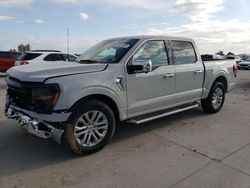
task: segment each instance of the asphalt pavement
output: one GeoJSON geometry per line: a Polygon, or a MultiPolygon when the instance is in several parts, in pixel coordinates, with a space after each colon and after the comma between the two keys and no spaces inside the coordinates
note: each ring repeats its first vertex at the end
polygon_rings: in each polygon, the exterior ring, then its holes
{"type": "MultiPolygon", "coordinates": [[[[18,127],[17,121],[6,120],[2,112],[0,115],[0,188],[10,188],[49,187],[104,188],[153,188],[166,188],[170,187],[177,188],[250,188],[250,94],[250,71],[239,71],[237,88],[228,94],[223,109],[217,114],[209,115],[203,112],[200,108],[163,118],[138,126],[127,124],[123,124],[118,127],[114,137],[110,144],[100,152],[87,156],[79,157],[69,152],[63,145],[59,145],[50,140],[40,139],[26,133],[18,127]]],[[[3,78],[0,78],[0,110],[3,111],[5,90],[6,86],[3,78]]]]}

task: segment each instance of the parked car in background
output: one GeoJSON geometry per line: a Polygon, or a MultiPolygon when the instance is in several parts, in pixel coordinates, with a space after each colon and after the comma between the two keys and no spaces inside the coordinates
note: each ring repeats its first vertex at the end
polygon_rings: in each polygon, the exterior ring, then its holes
{"type": "Polygon", "coordinates": [[[17,59],[21,54],[22,53],[16,52],[4,51],[0,51],[0,72],[5,72],[10,68],[15,65],[15,62],[17,59]]]}
{"type": "Polygon", "coordinates": [[[223,60],[227,59],[223,56],[216,54],[212,55],[214,54],[202,54],[201,57],[203,61],[211,61],[218,60],[222,60],[225,59],[223,60]]]}
{"type": "Polygon", "coordinates": [[[250,69],[250,56],[249,56],[245,57],[245,59],[243,61],[239,62],[237,66],[238,66],[238,69],[250,69]]]}
{"type": "Polygon", "coordinates": [[[82,54],[73,54],[78,57],[82,54]]]}
{"type": "Polygon", "coordinates": [[[138,124],[198,107],[200,103],[206,113],[215,113],[220,111],[223,106],[226,93],[235,87],[237,72],[237,68],[235,60],[202,61],[195,43],[190,39],[176,37],[156,36],[133,36],[131,37],[114,38],[102,42],[85,52],[79,59],[80,63],[60,62],[51,63],[48,67],[45,63],[14,67],[8,71],[6,81],[8,86],[6,98],[5,114],[8,118],[19,120],[19,124],[30,133],[43,138],[53,137],[59,144],[62,138],[73,152],[80,154],[96,152],[104,147],[112,137],[118,122],[123,121],[138,124]]]}
{"type": "Polygon", "coordinates": [[[242,61],[241,57],[239,56],[235,56],[235,60],[237,64],[242,61]]]}
{"type": "Polygon", "coordinates": [[[233,55],[226,55],[225,58],[228,59],[235,59],[235,56],[233,55]]]}
{"type": "Polygon", "coordinates": [[[75,55],[71,54],[63,53],[59,51],[55,51],[41,50],[40,51],[36,50],[34,51],[24,52],[17,60],[15,63],[16,67],[18,65],[33,64],[31,63],[45,62],[50,61],[48,62],[55,61],[66,61],[73,62],[75,61],[77,57],[75,55]]]}

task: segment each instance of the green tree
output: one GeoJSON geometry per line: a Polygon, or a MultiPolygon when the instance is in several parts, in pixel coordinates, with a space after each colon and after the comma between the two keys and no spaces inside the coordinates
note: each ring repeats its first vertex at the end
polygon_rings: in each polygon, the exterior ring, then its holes
{"type": "Polygon", "coordinates": [[[228,51],[227,56],[234,56],[235,54],[231,52],[229,52],[228,51]]]}
{"type": "Polygon", "coordinates": [[[225,55],[223,51],[220,51],[215,54],[223,56],[225,55]]]}

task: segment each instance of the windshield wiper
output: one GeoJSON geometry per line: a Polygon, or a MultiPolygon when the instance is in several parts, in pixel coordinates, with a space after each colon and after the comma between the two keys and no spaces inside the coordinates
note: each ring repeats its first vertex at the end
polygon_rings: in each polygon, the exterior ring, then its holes
{"type": "Polygon", "coordinates": [[[88,64],[97,63],[101,63],[101,62],[93,60],[87,59],[83,59],[85,60],[80,60],[80,63],[88,64]]]}

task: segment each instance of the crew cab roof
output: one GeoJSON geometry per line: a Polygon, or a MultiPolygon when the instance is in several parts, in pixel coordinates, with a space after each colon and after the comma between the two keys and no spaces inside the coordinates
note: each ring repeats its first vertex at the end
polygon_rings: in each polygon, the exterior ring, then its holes
{"type": "Polygon", "coordinates": [[[194,42],[191,38],[181,37],[170,36],[164,35],[136,35],[132,36],[128,36],[120,37],[115,37],[108,40],[117,39],[131,39],[129,38],[134,39],[144,40],[155,39],[162,39],[173,40],[177,40],[190,41],[194,42]]]}

